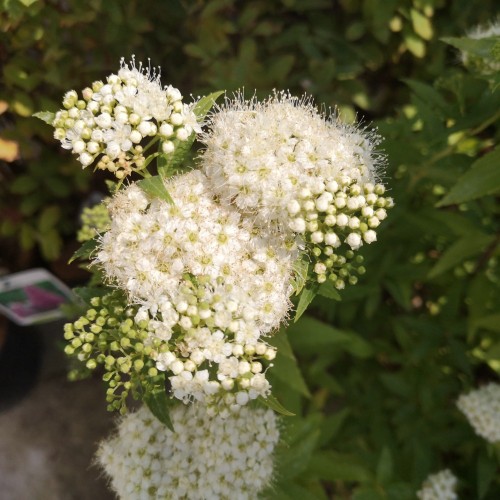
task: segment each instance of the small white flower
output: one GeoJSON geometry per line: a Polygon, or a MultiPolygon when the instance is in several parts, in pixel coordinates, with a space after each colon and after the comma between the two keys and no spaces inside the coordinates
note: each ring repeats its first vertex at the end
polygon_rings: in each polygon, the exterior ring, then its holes
{"type": "Polygon", "coordinates": [[[448,468],[437,473],[429,475],[422,485],[422,487],[417,493],[417,497],[421,500],[457,500],[458,496],[456,492],[457,484],[457,479],[448,468]]]}
{"type": "Polygon", "coordinates": [[[500,384],[490,383],[482,387],[467,394],[462,394],[457,401],[457,405],[459,409],[467,418],[477,434],[492,443],[500,442],[500,384]]]}

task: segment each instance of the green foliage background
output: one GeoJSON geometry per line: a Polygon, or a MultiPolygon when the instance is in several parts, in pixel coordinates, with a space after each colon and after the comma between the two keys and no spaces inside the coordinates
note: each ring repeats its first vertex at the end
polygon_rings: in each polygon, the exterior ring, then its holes
{"type": "Polygon", "coordinates": [[[162,80],[178,87],[186,94],[201,95],[220,89],[245,88],[248,94],[267,95],[274,88],[310,93],[328,108],[337,106],[342,117],[349,122],[357,115],[375,123],[386,140],[382,146],[389,159],[385,180],[397,205],[379,231],[379,242],[364,251],[368,271],[359,284],[343,291],[341,302],[319,295],[303,317],[273,339],[280,351],[272,371],[274,392],[283,405],[298,415],[285,419],[284,430],[288,443],[279,452],[276,482],[268,497],[283,499],[412,499],[426,475],[448,467],[460,478],[460,498],[495,499],[500,498],[499,449],[476,436],[454,404],[460,393],[490,381],[500,381],[500,288],[498,264],[500,233],[498,196],[500,192],[499,108],[498,74],[485,78],[463,68],[456,50],[441,38],[463,36],[467,28],[496,19],[494,1],[396,0],[285,0],[241,2],[234,0],[190,1],[0,0],[0,126],[0,233],[4,260],[9,247],[39,253],[46,262],[57,257],[76,232],[78,207],[95,182],[52,138],[50,129],[30,115],[36,110],[59,110],[62,94],[71,88],[78,90],[116,70],[121,56],[147,60],[162,67],[162,80]]]}

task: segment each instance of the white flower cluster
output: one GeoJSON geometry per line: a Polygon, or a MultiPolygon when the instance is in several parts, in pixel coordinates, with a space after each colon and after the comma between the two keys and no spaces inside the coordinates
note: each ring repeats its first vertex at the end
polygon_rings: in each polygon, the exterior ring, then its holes
{"type": "Polygon", "coordinates": [[[417,497],[421,500],[457,500],[458,498],[456,491],[457,485],[457,479],[448,468],[437,473],[428,476],[422,485],[422,488],[417,493],[417,497]]]}
{"type": "Polygon", "coordinates": [[[159,136],[162,140],[163,153],[172,153],[175,147],[173,140],[186,141],[193,131],[202,132],[191,107],[183,103],[180,91],[172,86],[162,87],[159,74],[149,68],[143,68],[141,63],[137,69],[133,58],[130,66],[122,60],[119,73],[108,76],[105,83],[98,81],[82,91],[82,100],[74,90],[68,92],[63,99],[64,110],[60,110],[56,115],[53,124],[55,128],[54,137],[61,141],[63,148],[71,150],[78,158],[83,167],[87,167],[98,159],[96,167],[113,171],[118,178],[123,178],[135,169],[140,170],[145,167],[143,139],[159,136]]]}
{"type": "Polygon", "coordinates": [[[465,415],[477,434],[492,443],[500,442],[500,384],[490,383],[479,389],[472,391],[467,394],[462,394],[457,401],[457,405],[460,411],[465,415]]]}
{"type": "Polygon", "coordinates": [[[203,405],[194,404],[189,406],[179,405],[173,408],[170,415],[175,431],[171,431],[156,419],[146,407],[124,417],[119,424],[117,435],[101,444],[98,454],[98,461],[110,478],[112,486],[122,500],[135,500],[160,499],[164,500],[199,499],[211,500],[234,499],[241,500],[257,498],[258,494],[271,483],[273,472],[273,452],[279,438],[279,431],[275,414],[270,410],[245,408],[224,418],[219,415],[210,416],[203,405]]]}
{"type": "Polygon", "coordinates": [[[235,204],[241,211],[253,213],[257,224],[264,227],[275,224],[281,229],[289,227],[290,219],[287,207],[300,197],[300,193],[305,189],[314,190],[318,183],[346,176],[361,184],[375,181],[380,160],[373,151],[380,141],[376,134],[370,134],[344,124],[334,117],[326,120],[308,100],[295,98],[285,92],[279,93],[262,102],[253,99],[246,101],[240,96],[212,115],[209,132],[201,136],[206,146],[202,167],[211,181],[214,190],[222,199],[235,204]]]}
{"type": "MultiPolygon", "coordinates": [[[[492,53],[488,55],[487,51],[482,51],[485,53],[480,56],[480,55],[462,49],[462,59],[465,66],[470,66],[485,75],[494,75],[500,71],[500,61],[497,55],[496,57],[492,53]]],[[[474,39],[479,40],[496,37],[497,41],[500,36],[500,19],[487,25],[483,25],[477,26],[469,31],[467,34],[468,37],[474,39]]]]}
{"type": "Polygon", "coordinates": [[[235,395],[224,399],[230,405],[244,405],[251,399],[268,395],[269,387],[261,361],[275,359],[275,349],[267,345],[262,336],[277,328],[290,308],[290,278],[294,249],[285,247],[283,240],[264,235],[232,207],[216,204],[203,172],[196,170],[172,179],[166,186],[176,204],[157,199],[150,202],[139,187],[132,185],[118,193],[108,207],[111,214],[111,228],[102,238],[95,260],[102,266],[107,277],[128,293],[130,300],[142,306],[136,316],[136,322],[148,321],[151,335],[164,343],[164,348],[153,352],[159,370],[168,372],[174,396],[185,401],[194,400],[212,402],[227,391],[235,395]]]}
{"type": "Polygon", "coordinates": [[[244,213],[251,214],[257,226],[286,234],[299,235],[306,252],[310,256],[317,281],[323,283],[328,277],[338,289],[344,288],[347,279],[354,284],[358,279],[352,273],[357,267],[347,262],[362,245],[376,241],[376,228],[386,217],[386,209],[393,206],[393,199],[384,197],[384,186],[375,183],[382,159],[374,150],[379,142],[378,136],[341,123],[334,116],[326,120],[309,101],[295,98],[286,93],[280,93],[263,102],[245,101],[240,97],[225,106],[212,116],[210,131],[201,137],[207,148],[202,158],[202,167],[210,181],[213,191],[226,203],[233,204],[244,213]]]}

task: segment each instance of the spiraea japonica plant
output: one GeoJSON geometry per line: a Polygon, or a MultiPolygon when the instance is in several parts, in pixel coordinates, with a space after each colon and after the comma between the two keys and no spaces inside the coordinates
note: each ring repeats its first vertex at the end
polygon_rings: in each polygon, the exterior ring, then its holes
{"type": "Polygon", "coordinates": [[[109,410],[117,410],[123,415],[116,435],[101,445],[97,459],[110,477],[112,486],[121,498],[254,498],[273,481],[274,449],[278,442],[280,425],[274,412],[291,415],[273,395],[268,374],[280,349],[290,349],[285,337],[276,334],[291,316],[294,301],[296,320],[318,292],[334,295],[366,271],[358,248],[376,241],[376,230],[394,204],[381,182],[385,159],[377,149],[380,139],[375,132],[342,123],[334,113],[319,113],[309,97],[297,98],[280,91],[261,101],[238,94],[215,104],[222,91],[186,103],[178,89],[160,84],[160,71],[131,61],[130,65],[122,60],[119,71],[77,93],[69,90],[58,113],[37,115],[55,127],[54,137],[77,157],[83,168],[107,170],[117,177],[110,198],[83,213],[84,225],[78,237],[84,243],[74,257],[85,259],[94,275],[88,287],[76,290],[88,306],[83,316],[65,326],[66,352],[77,363],[70,376],[77,379],[99,369],[103,373],[109,410]],[[187,159],[196,137],[203,146],[192,168],[187,159]],[[130,396],[145,403],[137,412],[127,413],[130,396]]]}

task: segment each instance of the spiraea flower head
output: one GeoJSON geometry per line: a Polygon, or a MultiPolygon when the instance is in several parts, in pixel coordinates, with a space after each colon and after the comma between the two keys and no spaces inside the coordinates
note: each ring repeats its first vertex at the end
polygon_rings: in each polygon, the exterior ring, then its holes
{"type": "Polygon", "coordinates": [[[465,415],[477,434],[492,443],[500,442],[500,384],[490,383],[480,388],[472,391],[466,394],[462,394],[457,401],[457,405],[460,411],[465,415]]]}
{"type": "Polygon", "coordinates": [[[283,238],[274,238],[262,233],[231,206],[217,204],[203,172],[193,171],[169,181],[167,187],[175,204],[158,199],[149,202],[144,193],[134,184],[118,193],[110,204],[111,228],[102,238],[95,259],[109,280],[127,293],[131,302],[140,306],[135,321],[148,321],[152,339],[161,339],[163,346],[152,353],[156,360],[158,369],[168,372],[174,396],[183,400],[195,399],[205,401],[228,391],[234,397],[225,400],[228,405],[241,405],[270,391],[262,361],[274,359],[275,350],[267,345],[263,336],[274,331],[285,318],[290,307],[290,277],[294,252],[283,238]]]}
{"type": "Polygon", "coordinates": [[[231,204],[244,214],[252,217],[256,225],[272,232],[280,232],[296,236],[300,246],[304,248],[318,282],[332,281],[338,290],[358,280],[356,275],[365,272],[361,262],[353,261],[354,253],[364,244],[372,243],[377,240],[376,229],[393,204],[392,199],[384,196],[385,186],[376,183],[384,162],[383,156],[375,150],[380,140],[376,133],[344,124],[334,115],[327,117],[320,113],[307,98],[298,99],[284,92],[276,93],[263,103],[253,99],[246,101],[240,95],[233,101],[229,101],[212,116],[208,132],[201,136],[206,148],[202,157],[202,168],[208,178],[212,188],[225,203],[231,204]]]}
{"type": "Polygon", "coordinates": [[[113,488],[121,500],[154,499],[237,499],[241,500],[257,498],[259,493],[269,485],[273,476],[273,451],[279,439],[279,430],[276,415],[270,410],[245,408],[224,418],[219,415],[211,415],[203,405],[194,404],[188,406],[178,405],[173,408],[170,415],[174,429],[173,433],[154,417],[145,406],[125,417],[118,423],[118,431],[114,437],[101,443],[97,457],[98,462],[109,477],[113,488]]]}
{"type": "Polygon", "coordinates": [[[359,183],[375,182],[382,160],[375,150],[379,142],[378,135],[342,123],[334,116],[326,117],[317,110],[309,99],[294,97],[285,92],[277,92],[262,103],[254,99],[246,100],[240,95],[229,101],[212,115],[208,132],[201,137],[206,147],[201,163],[215,191],[223,199],[233,204],[243,212],[254,214],[257,224],[267,227],[274,224],[280,229],[289,228],[290,220],[287,207],[299,198],[301,192],[306,189],[315,193],[320,184],[346,176],[359,183]]]}
{"type": "Polygon", "coordinates": [[[133,57],[131,62],[127,63],[122,59],[119,73],[107,76],[105,83],[100,81],[94,82],[91,87],[84,89],[80,99],[75,91],[71,91],[66,94],[63,101],[64,109],[56,114],[53,124],[55,128],[55,137],[61,141],[63,148],[71,150],[77,157],[84,168],[94,163],[97,168],[111,170],[119,179],[145,167],[144,142],[158,136],[163,140],[162,145],[166,154],[174,151],[174,139],[185,141],[192,133],[201,131],[191,107],[183,103],[180,91],[171,86],[163,87],[160,81],[160,71],[150,67],[137,66],[133,57]]]}
{"type": "Polygon", "coordinates": [[[484,25],[480,25],[473,28],[467,32],[467,37],[477,40],[492,39],[492,47],[490,51],[483,49],[480,53],[463,50],[461,52],[462,61],[465,66],[484,75],[491,75],[500,71],[500,18],[494,22],[484,25]]]}
{"type": "Polygon", "coordinates": [[[457,485],[457,479],[448,468],[437,473],[428,476],[422,485],[422,488],[417,493],[417,497],[421,500],[457,500],[458,498],[456,491],[457,485]]]}

